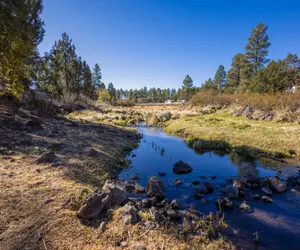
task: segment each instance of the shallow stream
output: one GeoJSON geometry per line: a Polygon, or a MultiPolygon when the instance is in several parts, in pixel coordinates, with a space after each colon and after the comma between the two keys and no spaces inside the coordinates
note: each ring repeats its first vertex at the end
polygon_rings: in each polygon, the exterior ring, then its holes
{"type": "MultiPolygon", "coordinates": [[[[120,173],[120,178],[126,180],[133,176],[139,176],[139,184],[145,187],[151,176],[158,176],[158,172],[163,172],[167,175],[160,177],[164,182],[165,186],[165,194],[168,199],[178,199],[182,209],[190,207],[193,204],[199,212],[206,213],[217,211],[216,200],[222,195],[222,190],[228,183],[226,179],[238,176],[245,176],[249,175],[261,177],[270,176],[274,176],[280,174],[282,178],[289,173],[295,174],[297,170],[295,162],[282,163],[273,161],[263,158],[254,162],[249,163],[240,161],[236,156],[222,153],[206,152],[200,154],[189,148],[184,140],[178,137],[170,135],[164,132],[162,128],[150,127],[141,125],[137,128],[143,136],[137,149],[132,152],[130,158],[133,166],[120,173]],[[213,184],[215,193],[204,196],[205,200],[209,201],[208,204],[202,204],[200,200],[197,200],[193,198],[194,180],[201,182],[209,182],[213,184]],[[191,173],[183,175],[177,175],[173,173],[173,164],[180,160],[187,163],[194,169],[191,173]],[[181,179],[182,184],[178,186],[175,185],[175,178],[181,179]]],[[[288,191],[283,194],[272,194],[273,204],[264,203],[261,199],[257,201],[253,200],[250,195],[253,193],[263,195],[260,188],[253,190],[248,190],[245,197],[234,202],[235,209],[229,210],[225,210],[225,218],[233,229],[227,236],[244,249],[300,249],[300,196],[295,195],[288,191]],[[239,204],[245,199],[252,208],[252,212],[242,212],[239,208],[239,204]],[[254,243],[254,234],[257,230],[259,234],[259,244],[254,243]]]]}

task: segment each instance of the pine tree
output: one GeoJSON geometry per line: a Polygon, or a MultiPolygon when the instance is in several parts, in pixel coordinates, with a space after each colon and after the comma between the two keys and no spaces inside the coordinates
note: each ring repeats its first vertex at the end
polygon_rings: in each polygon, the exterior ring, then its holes
{"type": "Polygon", "coordinates": [[[252,29],[252,33],[248,39],[248,43],[245,48],[246,50],[246,55],[248,59],[252,65],[255,73],[262,69],[269,60],[267,57],[268,55],[268,48],[269,48],[271,44],[269,40],[268,36],[266,32],[268,28],[269,27],[263,24],[264,23],[259,23],[256,27],[252,29]]]}
{"type": "Polygon", "coordinates": [[[291,77],[288,73],[288,69],[285,61],[284,60],[274,61],[272,60],[267,66],[256,74],[252,82],[250,87],[251,91],[261,93],[274,93],[283,91],[293,86],[293,82],[291,81],[291,77]]]}
{"type": "Polygon", "coordinates": [[[247,89],[249,87],[251,80],[252,74],[252,70],[250,62],[248,60],[244,54],[238,54],[233,57],[232,61],[231,68],[228,72],[227,77],[226,90],[229,91],[234,91],[238,90],[242,91],[247,89]]]}
{"type": "Polygon", "coordinates": [[[55,43],[50,52],[45,54],[45,59],[44,66],[38,74],[39,83],[37,84],[40,89],[47,91],[57,97],[61,97],[67,93],[79,93],[82,86],[83,66],[81,58],[77,56],[75,47],[72,43],[72,41],[66,33],[62,33],[62,38],[55,43]]]}
{"type": "Polygon", "coordinates": [[[174,102],[176,100],[176,96],[177,92],[176,94],[176,89],[172,88],[174,89],[171,89],[171,93],[170,96],[171,94],[171,98],[174,102]]]}
{"type": "Polygon", "coordinates": [[[86,62],[87,61],[83,61],[83,92],[86,96],[91,97],[92,97],[95,90],[92,80],[92,73],[89,66],[86,62]]]}
{"type": "Polygon", "coordinates": [[[185,94],[185,96],[184,97],[186,101],[190,98],[191,89],[193,88],[193,82],[192,78],[188,75],[186,75],[185,79],[183,81],[182,90],[185,94]]]}
{"type": "Polygon", "coordinates": [[[16,96],[20,97],[23,91],[28,88],[36,70],[35,68],[38,64],[40,59],[37,49],[38,44],[42,41],[44,34],[44,24],[40,17],[43,9],[42,0],[1,0],[0,7],[0,77],[1,83],[4,87],[4,91],[12,93],[16,96]]]}
{"type": "Polygon", "coordinates": [[[116,99],[116,89],[115,89],[113,84],[111,83],[109,83],[107,89],[110,96],[110,102],[114,102],[116,99]]]}
{"type": "Polygon", "coordinates": [[[204,82],[201,87],[202,89],[209,90],[217,90],[217,87],[214,82],[210,77],[209,79],[204,82]]]}
{"type": "Polygon", "coordinates": [[[214,84],[216,85],[217,89],[221,90],[225,85],[226,83],[226,73],[225,69],[223,65],[220,65],[218,68],[218,69],[214,77],[214,84]]]}
{"type": "Polygon", "coordinates": [[[102,81],[101,83],[102,75],[101,70],[99,65],[96,63],[94,68],[93,71],[92,79],[94,87],[98,90],[103,89],[103,85],[101,85],[102,81]]]}

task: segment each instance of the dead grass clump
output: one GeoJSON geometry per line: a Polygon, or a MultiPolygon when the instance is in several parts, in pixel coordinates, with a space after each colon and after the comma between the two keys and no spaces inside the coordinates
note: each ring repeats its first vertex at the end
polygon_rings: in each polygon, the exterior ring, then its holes
{"type": "Polygon", "coordinates": [[[210,105],[219,105],[223,107],[226,107],[230,105],[238,105],[244,107],[248,106],[259,110],[265,111],[284,110],[288,110],[294,112],[299,108],[300,104],[300,93],[289,93],[267,94],[243,93],[226,94],[228,93],[220,93],[216,91],[201,91],[194,95],[189,102],[193,105],[207,106],[210,105]]]}
{"type": "Polygon", "coordinates": [[[287,110],[282,110],[284,111],[277,111],[275,116],[274,119],[275,122],[292,122],[296,120],[297,119],[297,115],[291,111],[287,110]]]}

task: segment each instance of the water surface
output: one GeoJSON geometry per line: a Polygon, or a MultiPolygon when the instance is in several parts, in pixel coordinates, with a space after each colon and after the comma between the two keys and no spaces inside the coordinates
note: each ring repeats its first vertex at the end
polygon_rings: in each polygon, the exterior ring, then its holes
{"type": "MultiPolygon", "coordinates": [[[[140,184],[144,187],[151,176],[158,176],[158,172],[163,172],[167,175],[159,178],[163,179],[166,188],[165,193],[167,198],[180,200],[181,208],[187,208],[193,204],[197,209],[203,213],[216,212],[217,208],[215,204],[217,199],[222,193],[222,188],[228,184],[225,178],[232,178],[236,176],[245,176],[249,174],[260,177],[271,176],[278,174],[278,169],[282,172],[287,171],[296,171],[295,166],[296,162],[283,163],[262,159],[249,163],[240,161],[238,157],[222,153],[207,152],[200,154],[188,147],[184,140],[178,137],[167,134],[161,128],[141,126],[137,128],[143,135],[138,148],[132,152],[131,156],[132,166],[120,173],[120,178],[127,180],[133,176],[138,175],[140,184]],[[203,205],[199,200],[195,200],[193,196],[194,180],[202,182],[209,181],[215,186],[215,193],[204,196],[210,203],[203,205]],[[173,164],[180,160],[186,162],[193,168],[192,172],[186,175],[177,175],[173,173],[173,164]],[[176,186],[174,180],[178,177],[182,182],[181,186],[176,186]],[[212,179],[213,175],[216,179],[212,179]]],[[[261,201],[253,201],[250,196],[252,192],[262,194],[260,189],[253,191],[248,190],[246,197],[235,202],[236,208],[231,211],[226,211],[226,217],[233,228],[235,233],[229,236],[235,238],[234,240],[245,249],[300,249],[300,198],[288,192],[284,194],[276,194],[272,197],[274,204],[266,204],[261,201]],[[247,200],[253,209],[251,213],[244,213],[239,210],[238,206],[243,200],[247,200]],[[259,245],[254,244],[252,234],[257,231],[260,233],[260,241],[259,245]]]]}

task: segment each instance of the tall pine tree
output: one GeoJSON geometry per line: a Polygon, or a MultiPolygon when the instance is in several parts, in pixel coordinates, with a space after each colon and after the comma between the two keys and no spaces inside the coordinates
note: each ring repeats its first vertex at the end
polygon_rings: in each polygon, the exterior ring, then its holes
{"type": "Polygon", "coordinates": [[[86,96],[91,97],[92,97],[95,90],[92,80],[92,73],[89,66],[86,62],[87,61],[83,61],[83,92],[86,96]]]}
{"type": "Polygon", "coordinates": [[[225,69],[223,65],[220,65],[218,68],[218,69],[214,77],[214,84],[216,85],[217,89],[221,90],[225,85],[226,83],[226,73],[225,69]]]}
{"type": "Polygon", "coordinates": [[[262,69],[269,60],[267,57],[268,55],[268,48],[269,48],[271,44],[269,40],[268,36],[266,32],[268,28],[269,27],[262,23],[258,23],[256,27],[252,29],[252,33],[248,39],[248,43],[245,48],[246,50],[246,55],[248,59],[253,66],[254,73],[255,73],[262,69]]]}
{"type": "Polygon", "coordinates": [[[227,76],[227,80],[226,89],[230,91],[237,91],[237,90],[241,91],[246,90],[249,86],[251,82],[252,72],[251,64],[250,63],[244,54],[239,53],[234,56],[232,60],[231,68],[228,72],[227,76]]]}
{"type": "Polygon", "coordinates": [[[184,97],[186,101],[190,98],[192,87],[193,89],[193,82],[192,78],[188,75],[186,75],[185,79],[183,81],[182,90],[185,94],[184,97]]]}
{"type": "MultiPolygon", "coordinates": [[[[103,89],[103,85],[101,83],[102,75],[100,67],[98,63],[96,63],[94,68],[93,71],[92,78],[93,84],[95,89],[98,90],[103,89]]],[[[104,88],[105,90],[105,87],[104,88]]]]}

